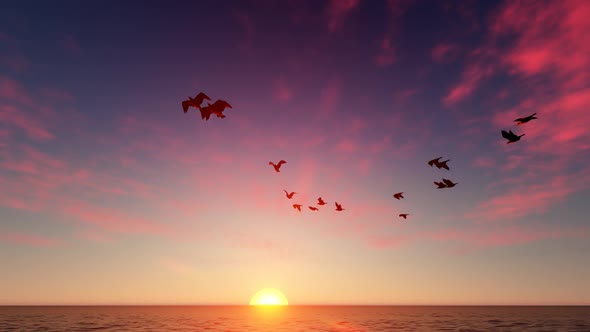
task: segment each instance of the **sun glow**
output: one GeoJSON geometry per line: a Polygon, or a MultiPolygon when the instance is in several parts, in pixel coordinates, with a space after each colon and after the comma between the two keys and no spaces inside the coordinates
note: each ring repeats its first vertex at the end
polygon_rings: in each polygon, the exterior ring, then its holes
{"type": "Polygon", "coordinates": [[[276,289],[272,288],[265,288],[253,295],[249,303],[250,305],[263,306],[277,306],[288,305],[288,302],[286,298],[283,293],[276,289]]]}

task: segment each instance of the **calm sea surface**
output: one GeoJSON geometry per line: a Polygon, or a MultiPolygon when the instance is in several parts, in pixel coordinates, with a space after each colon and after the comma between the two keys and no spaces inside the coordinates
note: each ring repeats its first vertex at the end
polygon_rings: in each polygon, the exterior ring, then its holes
{"type": "Polygon", "coordinates": [[[43,306],[0,307],[0,331],[237,331],[427,331],[590,331],[590,306],[560,306],[550,307],[528,306],[328,306],[298,306],[267,308],[242,306],[43,306]]]}

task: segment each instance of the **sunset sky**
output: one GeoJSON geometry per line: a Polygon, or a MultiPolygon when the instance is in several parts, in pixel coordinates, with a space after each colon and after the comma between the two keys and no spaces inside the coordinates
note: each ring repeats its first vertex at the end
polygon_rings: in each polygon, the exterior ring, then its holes
{"type": "Polygon", "coordinates": [[[292,304],[590,304],[590,50],[590,1],[464,1],[354,0],[45,1],[3,1],[0,18],[0,304],[247,304],[253,294],[267,286],[281,290],[292,304]],[[225,118],[203,121],[196,109],[184,115],[180,102],[200,92],[230,102],[225,118]],[[427,161],[440,156],[449,160],[450,171],[429,167],[427,161]],[[527,134],[518,142],[507,145],[500,130],[527,134]],[[436,189],[433,182],[446,178],[459,183],[455,188],[436,189]],[[513,120],[536,112],[538,119],[517,127],[513,120]],[[320,195],[329,203],[316,212],[307,209],[320,195]],[[286,160],[279,174],[267,163],[286,160]],[[404,191],[404,199],[397,201],[391,195],[404,191]],[[334,211],[334,201],[341,203],[345,211],[334,211]],[[290,201],[283,190],[298,192],[290,201]],[[301,213],[291,207],[294,203],[304,204],[301,213]],[[397,216],[409,212],[407,221],[397,216]]]}

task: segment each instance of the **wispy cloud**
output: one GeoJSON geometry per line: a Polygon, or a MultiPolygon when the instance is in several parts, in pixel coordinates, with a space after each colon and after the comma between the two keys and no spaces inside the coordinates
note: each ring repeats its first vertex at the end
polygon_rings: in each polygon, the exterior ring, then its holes
{"type": "Polygon", "coordinates": [[[327,25],[329,32],[335,32],[340,30],[346,19],[360,4],[360,0],[329,0],[326,10],[327,18],[327,25]]]}

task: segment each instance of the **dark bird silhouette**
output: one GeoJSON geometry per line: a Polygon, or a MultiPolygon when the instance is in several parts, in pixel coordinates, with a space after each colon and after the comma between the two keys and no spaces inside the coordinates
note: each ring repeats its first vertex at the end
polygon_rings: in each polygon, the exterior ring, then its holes
{"type": "Polygon", "coordinates": [[[300,212],[301,212],[301,209],[302,205],[300,204],[293,204],[292,206],[300,212]]]}
{"type": "Polygon", "coordinates": [[[442,182],[434,182],[434,184],[438,186],[437,189],[440,189],[448,187],[442,182]]]}
{"type": "Polygon", "coordinates": [[[316,204],[321,205],[326,205],[326,203],[320,196],[318,199],[318,203],[316,204]]]}
{"type": "Polygon", "coordinates": [[[439,160],[443,157],[439,157],[434,159],[433,159],[428,162],[428,165],[432,167],[433,165],[437,165],[438,168],[438,166],[439,160]]]}
{"type": "Polygon", "coordinates": [[[513,121],[517,122],[517,126],[521,125],[530,121],[534,119],[539,119],[534,116],[538,113],[535,113],[531,115],[526,117],[514,119],[516,120],[513,121]]]}
{"type": "Polygon", "coordinates": [[[309,209],[313,211],[317,211],[320,209],[316,208],[318,207],[308,206],[309,209]]]}
{"type": "Polygon", "coordinates": [[[290,193],[285,190],[283,191],[285,192],[288,199],[292,199],[294,195],[295,193],[296,195],[296,192],[292,192],[290,193]]]}
{"type": "Polygon", "coordinates": [[[226,107],[227,108],[232,108],[232,106],[227,102],[223,100],[218,99],[212,104],[207,103],[209,108],[210,106],[211,112],[211,113],[217,115],[217,117],[221,118],[225,118],[226,117],[223,113],[226,107]]]}
{"type": "Polygon", "coordinates": [[[444,184],[448,187],[446,188],[451,188],[457,185],[459,183],[453,183],[451,180],[447,179],[443,179],[444,184]]]}
{"type": "Polygon", "coordinates": [[[346,209],[343,209],[341,205],[336,202],[335,203],[336,209],[334,210],[338,211],[342,211],[346,209]]]}
{"type": "Polygon", "coordinates": [[[443,161],[442,162],[438,162],[436,165],[436,167],[440,169],[443,168],[447,170],[450,170],[447,164],[448,160],[449,162],[450,160],[451,159],[443,161]]]}
{"type": "Polygon", "coordinates": [[[282,160],[281,160],[276,164],[272,162],[269,162],[269,165],[272,165],[274,168],[276,172],[280,172],[280,169],[281,165],[286,163],[286,161],[282,160]]]}
{"type": "Polygon", "coordinates": [[[211,100],[207,95],[202,92],[200,92],[195,98],[189,97],[191,96],[187,97],[190,99],[182,101],[182,106],[184,113],[187,113],[190,106],[200,109],[202,107],[200,106],[204,100],[211,100]]]}
{"type": "Polygon", "coordinates": [[[519,141],[521,137],[525,135],[526,134],[519,135],[515,135],[511,130],[508,132],[507,132],[503,130],[501,132],[503,137],[509,141],[505,144],[508,144],[513,143],[519,141]]]}
{"type": "Polygon", "coordinates": [[[399,198],[404,198],[402,194],[404,193],[402,192],[401,192],[394,194],[393,197],[399,200],[401,199],[399,198]]]}
{"type": "Polygon", "coordinates": [[[208,121],[211,115],[213,110],[211,104],[208,103],[207,106],[201,107],[199,109],[201,114],[201,118],[204,120],[208,121]]]}
{"type": "Polygon", "coordinates": [[[410,214],[399,214],[399,217],[404,217],[402,218],[407,219],[407,216],[410,214]]]}

